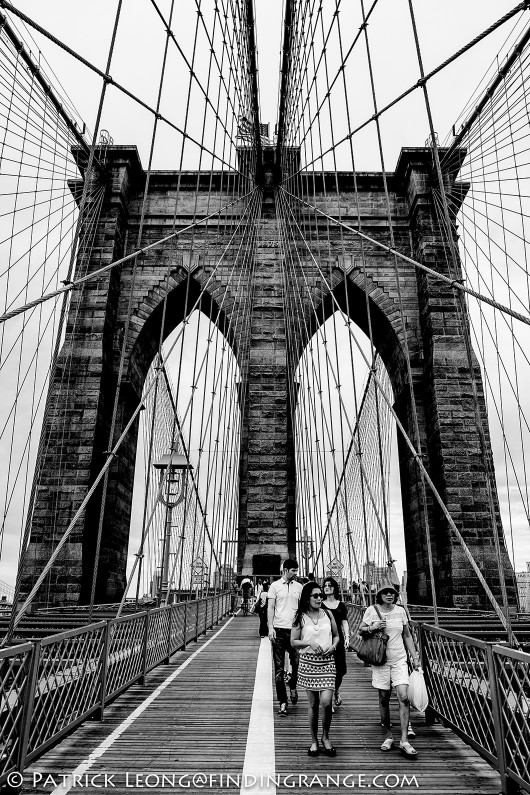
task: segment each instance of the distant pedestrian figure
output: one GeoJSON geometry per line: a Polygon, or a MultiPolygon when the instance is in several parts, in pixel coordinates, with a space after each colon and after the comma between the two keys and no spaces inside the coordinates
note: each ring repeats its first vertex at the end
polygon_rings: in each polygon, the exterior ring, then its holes
{"type": "Polygon", "coordinates": [[[262,589],[257,599],[253,609],[260,619],[259,630],[259,634],[261,638],[268,637],[267,604],[267,600],[269,584],[266,580],[262,585],[262,589]]]}
{"type": "Polygon", "coordinates": [[[291,667],[290,694],[291,703],[296,704],[298,700],[297,684],[298,662],[298,655],[291,645],[291,630],[302,590],[302,586],[295,579],[298,572],[298,564],[296,560],[289,559],[284,562],[282,570],[282,577],[271,584],[268,590],[268,635],[272,645],[277,698],[280,704],[279,711],[280,716],[287,716],[287,695],[284,668],[286,651],[289,655],[291,667]]]}
{"type": "Polygon", "coordinates": [[[233,579],[232,582],[230,591],[231,597],[230,611],[229,615],[234,616],[236,612],[237,608],[239,593],[238,585],[237,580],[233,579]]]}
{"type": "Polygon", "coordinates": [[[341,706],[342,700],[339,691],[343,678],[347,671],[346,658],[346,650],[349,646],[350,636],[350,632],[347,617],[347,612],[345,604],[339,598],[339,586],[335,579],[331,577],[327,577],[324,581],[323,588],[325,599],[322,604],[330,611],[334,618],[339,636],[339,641],[335,653],[336,677],[334,692],[334,702],[335,706],[341,706]]]}
{"type": "Polygon", "coordinates": [[[308,714],[312,743],[308,750],[308,756],[315,756],[321,751],[328,756],[336,756],[336,750],[328,737],[332,718],[332,699],[335,686],[336,669],[334,659],[334,653],[340,640],[335,622],[331,613],[321,607],[323,598],[322,590],[317,582],[309,582],[304,585],[291,632],[291,645],[300,652],[299,675],[299,684],[306,689],[308,701],[308,714]],[[319,708],[322,714],[322,749],[320,749],[318,735],[319,708]]]}
{"type": "Polygon", "coordinates": [[[242,603],[243,611],[243,615],[248,615],[250,608],[250,598],[252,593],[253,587],[252,581],[247,577],[241,581],[241,591],[243,599],[242,603]]]}

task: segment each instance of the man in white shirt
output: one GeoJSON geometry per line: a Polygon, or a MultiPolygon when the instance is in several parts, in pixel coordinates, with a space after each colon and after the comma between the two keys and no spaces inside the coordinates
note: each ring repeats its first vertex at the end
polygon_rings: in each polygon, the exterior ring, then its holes
{"type": "Polygon", "coordinates": [[[293,704],[297,704],[298,698],[297,685],[298,663],[298,654],[291,646],[290,637],[291,629],[300,598],[302,587],[295,579],[298,572],[298,564],[296,560],[288,559],[283,563],[282,577],[270,585],[268,593],[268,615],[269,637],[272,645],[275,674],[276,693],[280,704],[279,716],[287,716],[287,695],[284,672],[285,653],[288,652],[292,670],[290,682],[290,697],[293,704]]]}

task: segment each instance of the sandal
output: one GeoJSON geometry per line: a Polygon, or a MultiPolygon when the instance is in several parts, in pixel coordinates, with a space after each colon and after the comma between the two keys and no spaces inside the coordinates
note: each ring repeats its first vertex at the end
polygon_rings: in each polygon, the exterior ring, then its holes
{"type": "Polygon", "coordinates": [[[386,738],[380,747],[380,750],[385,752],[389,752],[392,748],[394,744],[394,742],[393,738],[386,738]]]}
{"type": "Polygon", "coordinates": [[[417,757],[417,752],[409,742],[400,742],[399,747],[400,751],[405,757],[409,758],[413,758],[417,757]]]}
{"type": "Polygon", "coordinates": [[[342,699],[339,693],[337,691],[334,696],[334,705],[338,707],[342,705],[342,699]]]}
{"type": "Polygon", "coordinates": [[[331,757],[335,757],[337,752],[335,748],[332,744],[329,748],[325,746],[323,738],[322,737],[320,741],[322,746],[320,750],[321,750],[324,755],[331,757]]]}

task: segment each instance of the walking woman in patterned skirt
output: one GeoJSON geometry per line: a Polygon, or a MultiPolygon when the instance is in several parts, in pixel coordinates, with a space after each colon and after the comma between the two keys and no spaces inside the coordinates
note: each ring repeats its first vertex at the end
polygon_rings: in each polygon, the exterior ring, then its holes
{"type": "Polygon", "coordinates": [[[334,618],[329,612],[322,608],[323,592],[318,583],[311,581],[304,585],[291,632],[291,646],[299,651],[298,684],[306,689],[308,700],[308,714],[312,743],[308,750],[308,756],[316,756],[321,752],[328,756],[336,756],[336,750],[328,737],[332,718],[332,699],[335,687],[336,669],[334,659],[334,652],[339,642],[339,636],[334,618]],[[318,733],[319,707],[322,714],[322,734],[321,739],[322,747],[319,746],[318,733]]]}

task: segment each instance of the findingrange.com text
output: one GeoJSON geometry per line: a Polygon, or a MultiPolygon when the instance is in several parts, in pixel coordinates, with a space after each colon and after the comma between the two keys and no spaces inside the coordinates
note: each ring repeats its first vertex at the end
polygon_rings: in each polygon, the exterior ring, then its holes
{"type": "Polygon", "coordinates": [[[329,774],[294,774],[282,773],[271,775],[194,773],[188,772],[171,773],[165,772],[149,772],[143,773],[133,772],[111,773],[105,772],[76,774],[47,774],[36,772],[24,775],[15,771],[8,776],[7,784],[16,787],[31,785],[40,789],[52,790],[58,787],[75,789],[80,788],[110,789],[115,787],[137,789],[183,788],[193,791],[200,789],[242,789],[267,788],[273,786],[294,789],[316,789],[345,788],[355,790],[368,788],[379,789],[391,789],[420,788],[416,775],[396,774],[359,774],[355,773],[329,774]]]}

